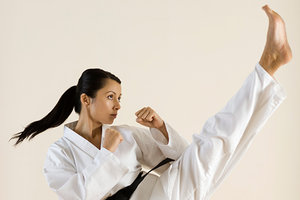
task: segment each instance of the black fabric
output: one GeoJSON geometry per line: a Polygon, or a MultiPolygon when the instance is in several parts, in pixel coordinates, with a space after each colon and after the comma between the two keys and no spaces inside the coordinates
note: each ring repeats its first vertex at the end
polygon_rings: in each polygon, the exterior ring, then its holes
{"type": "Polygon", "coordinates": [[[132,184],[118,191],[118,192],[111,196],[106,199],[107,200],[129,200],[135,190],[138,186],[149,173],[153,170],[154,170],[159,167],[174,160],[169,158],[166,158],[157,165],[152,169],[144,175],[143,174],[142,176],[143,172],[140,172],[137,177],[132,184]]]}

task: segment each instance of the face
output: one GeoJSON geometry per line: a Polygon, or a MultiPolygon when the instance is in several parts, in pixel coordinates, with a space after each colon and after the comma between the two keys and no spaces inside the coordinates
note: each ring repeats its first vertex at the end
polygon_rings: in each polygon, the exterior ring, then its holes
{"type": "Polygon", "coordinates": [[[120,108],[121,92],[121,85],[117,82],[111,79],[106,79],[106,82],[104,87],[97,91],[96,97],[92,99],[90,99],[91,101],[89,108],[90,113],[90,117],[98,124],[112,124],[114,120],[117,116],[116,115],[121,107],[120,108]]]}

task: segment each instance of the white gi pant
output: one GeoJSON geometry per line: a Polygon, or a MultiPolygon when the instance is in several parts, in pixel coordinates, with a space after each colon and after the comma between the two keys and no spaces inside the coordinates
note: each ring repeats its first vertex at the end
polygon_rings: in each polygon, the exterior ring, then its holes
{"type": "MultiPolygon", "coordinates": [[[[201,132],[193,135],[193,141],[184,152],[180,158],[173,162],[169,168],[158,178],[153,188],[150,200],[200,200],[209,199],[217,187],[222,181],[245,152],[256,134],[260,130],[267,120],[285,98],[285,94],[282,88],[277,81],[272,78],[258,63],[254,71],[249,75],[242,86],[234,96],[233,96],[222,110],[207,120],[201,132]]],[[[138,188],[131,199],[143,199],[143,195],[142,188],[138,188]]]]}

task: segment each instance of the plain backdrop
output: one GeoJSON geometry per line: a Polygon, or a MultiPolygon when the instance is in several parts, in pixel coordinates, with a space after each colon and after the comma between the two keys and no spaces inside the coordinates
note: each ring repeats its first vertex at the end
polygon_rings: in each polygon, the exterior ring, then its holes
{"type": "MultiPolygon", "coordinates": [[[[286,23],[288,38],[294,57],[288,65],[284,66],[274,75],[286,92],[287,98],[276,111],[254,140],[249,149],[215,193],[212,199],[251,200],[300,200],[299,182],[300,178],[300,133],[299,129],[300,119],[300,62],[299,58],[300,44],[300,0],[272,0],[268,1],[250,0],[203,1],[189,0],[182,1],[174,0],[97,0],[93,1],[63,0],[0,0],[0,89],[1,93],[0,104],[1,117],[0,152],[1,157],[0,174],[0,199],[7,200],[23,199],[30,200],[52,200],[58,197],[49,189],[42,172],[43,165],[48,146],[63,135],[63,125],[45,131],[29,142],[25,141],[15,148],[14,141],[8,141],[13,134],[21,131],[30,123],[43,117],[50,112],[62,94],[70,87],[76,84],[82,72],[88,68],[102,68],[116,74],[122,80],[122,92],[121,109],[114,125],[126,124],[138,126],[134,113],[145,106],[150,106],[182,135],[190,141],[193,133],[199,133],[206,120],[222,108],[229,99],[238,89],[259,60],[265,45],[268,19],[261,7],[267,3],[272,8],[282,15],[286,23]]],[[[73,112],[65,123],[77,120],[79,116],[73,112]]]]}

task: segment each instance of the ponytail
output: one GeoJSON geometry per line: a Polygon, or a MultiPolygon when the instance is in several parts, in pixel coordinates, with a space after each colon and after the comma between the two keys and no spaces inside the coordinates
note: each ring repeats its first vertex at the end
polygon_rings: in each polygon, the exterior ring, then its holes
{"type": "Polygon", "coordinates": [[[66,91],[64,93],[60,98],[58,102],[52,110],[43,118],[41,120],[35,121],[31,123],[25,128],[23,132],[16,133],[10,140],[13,139],[17,139],[16,143],[14,144],[15,146],[22,142],[23,140],[27,138],[30,140],[40,133],[50,128],[56,127],[60,125],[68,118],[72,111],[74,106],[75,106],[77,90],[77,86],[72,86],[66,91]]]}
{"type": "Polygon", "coordinates": [[[69,116],[74,108],[75,112],[80,115],[82,105],[81,107],[80,95],[84,93],[91,98],[95,98],[97,94],[97,91],[104,87],[107,79],[114,80],[120,84],[121,84],[121,80],[113,74],[107,71],[103,70],[99,68],[91,68],[85,70],[82,74],[78,81],[77,85],[69,88],[61,97],[58,102],[50,113],[40,120],[33,122],[26,127],[23,132],[18,133],[13,135],[12,139],[17,139],[15,146],[22,142],[23,140],[27,138],[30,140],[37,135],[42,132],[50,128],[56,127],[62,124],[69,116]]]}

